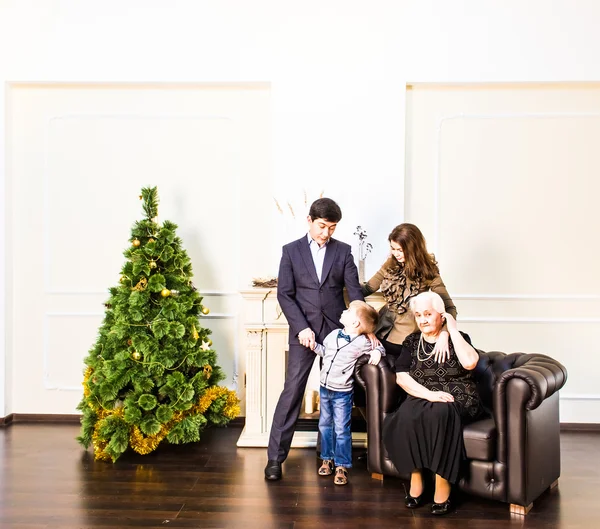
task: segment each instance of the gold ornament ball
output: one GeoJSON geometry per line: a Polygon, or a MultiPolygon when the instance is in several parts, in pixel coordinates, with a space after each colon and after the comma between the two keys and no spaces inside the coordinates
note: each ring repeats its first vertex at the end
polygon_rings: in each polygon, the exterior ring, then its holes
{"type": "Polygon", "coordinates": [[[171,295],[171,291],[170,290],[165,288],[161,292],[161,296],[167,298],[165,297],[169,297],[171,295]]]}
{"type": "Polygon", "coordinates": [[[155,261],[151,260],[149,263],[149,265],[151,269],[155,269],[157,267],[157,263],[155,261]]]}
{"type": "Polygon", "coordinates": [[[141,356],[140,352],[134,351],[132,354],[133,359],[138,360],[140,360],[141,356]]]}
{"type": "Polygon", "coordinates": [[[140,240],[136,239],[135,238],[132,242],[132,245],[135,247],[139,247],[141,243],[140,240]]]}
{"type": "Polygon", "coordinates": [[[211,341],[209,338],[208,343],[208,345],[211,346],[213,345],[212,339],[211,341]]]}
{"type": "Polygon", "coordinates": [[[203,307],[201,311],[204,315],[205,315],[209,314],[210,310],[206,307],[203,307]]]}

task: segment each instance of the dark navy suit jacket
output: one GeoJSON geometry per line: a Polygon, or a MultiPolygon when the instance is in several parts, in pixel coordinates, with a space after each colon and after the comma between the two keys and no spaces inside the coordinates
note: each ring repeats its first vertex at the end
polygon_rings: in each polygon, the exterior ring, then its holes
{"type": "Polygon", "coordinates": [[[340,327],[339,318],[346,307],[343,292],[346,286],[349,301],[364,300],[358,278],[358,272],[351,253],[350,245],[331,238],[328,243],[323,266],[321,282],[319,282],[306,235],[301,238],[288,244],[283,247],[278,277],[277,294],[278,301],[289,324],[289,344],[299,344],[297,336],[299,332],[309,327],[315,332],[317,342],[322,343],[325,337],[334,329],[340,327]]]}

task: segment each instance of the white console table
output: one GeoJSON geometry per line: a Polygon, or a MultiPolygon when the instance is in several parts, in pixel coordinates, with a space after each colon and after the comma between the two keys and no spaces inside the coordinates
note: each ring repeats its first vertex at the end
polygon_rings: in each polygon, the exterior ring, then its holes
{"type": "MultiPolygon", "coordinates": [[[[246,358],[246,411],[245,426],[237,443],[238,447],[267,447],[272,418],[278,400],[284,386],[286,369],[286,352],[288,348],[288,327],[287,322],[278,304],[276,288],[253,288],[241,291],[243,331],[242,349],[246,358]]],[[[312,447],[316,446],[317,432],[296,431],[291,447],[312,447]]],[[[357,431],[353,436],[353,446],[366,446],[366,433],[357,431]]],[[[378,308],[382,303],[380,295],[370,296],[369,302],[378,308]]]]}

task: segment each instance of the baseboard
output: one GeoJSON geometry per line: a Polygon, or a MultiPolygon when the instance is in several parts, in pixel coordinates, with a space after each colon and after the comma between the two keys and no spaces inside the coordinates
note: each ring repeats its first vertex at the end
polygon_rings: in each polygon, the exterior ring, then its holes
{"type": "MultiPolygon", "coordinates": [[[[27,414],[13,413],[15,414],[10,414],[5,417],[0,417],[0,427],[4,426],[8,426],[15,423],[53,423],[57,424],[61,423],[74,424],[80,424],[81,414],[27,414]]],[[[244,427],[245,423],[245,417],[238,417],[227,423],[233,427],[244,427]]]]}
{"type": "Polygon", "coordinates": [[[560,423],[560,431],[565,432],[596,432],[600,431],[600,423],[560,423]]]}
{"type": "MultiPolygon", "coordinates": [[[[0,418],[0,427],[4,426],[8,426],[15,423],[55,423],[80,424],[81,414],[28,414],[14,413],[0,418]]],[[[560,431],[565,432],[596,432],[600,431],[600,423],[560,423],[560,431]]],[[[309,419],[299,419],[297,425],[296,431],[316,431],[318,428],[318,419],[311,418],[309,419]]],[[[366,425],[363,420],[354,417],[352,423],[353,430],[361,432],[366,425]]],[[[245,424],[245,417],[238,417],[227,423],[233,427],[243,427],[245,424]]]]}
{"type": "Polygon", "coordinates": [[[66,423],[79,424],[81,416],[80,414],[28,414],[12,413],[3,418],[0,418],[0,426],[7,426],[16,423],[66,423]]]}

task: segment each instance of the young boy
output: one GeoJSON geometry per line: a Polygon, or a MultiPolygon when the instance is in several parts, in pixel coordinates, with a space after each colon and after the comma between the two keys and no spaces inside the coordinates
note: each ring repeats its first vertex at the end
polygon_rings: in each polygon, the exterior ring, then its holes
{"type": "Polygon", "coordinates": [[[335,466],[334,485],[346,485],[348,481],[347,471],[352,465],[351,417],[353,402],[353,371],[358,358],[364,354],[371,354],[370,364],[378,364],[385,351],[381,345],[372,350],[370,342],[364,334],[372,333],[376,327],[378,315],[375,309],[363,301],[352,301],[347,310],[343,311],[340,320],[344,328],[335,330],[326,336],[322,345],[316,343],[313,351],[324,358],[320,376],[320,412],[319,429],[321,436],[321,457],[323,461],[318,471],[319,476],[330,476],[335,466]]]}

